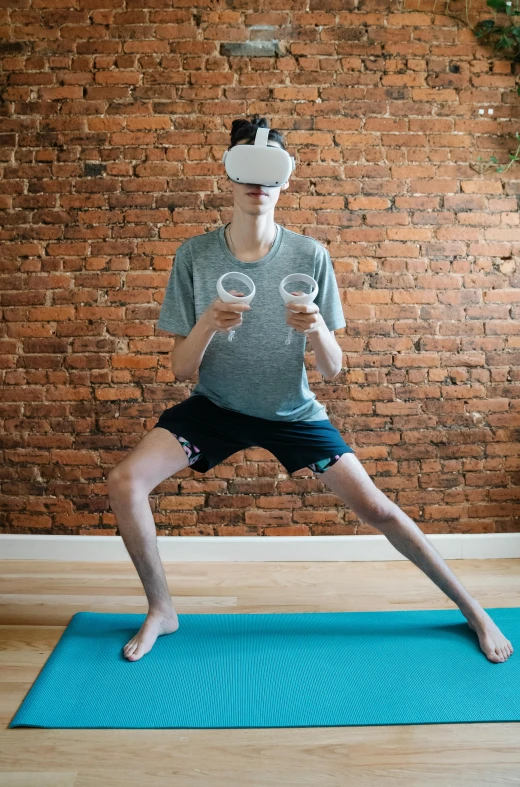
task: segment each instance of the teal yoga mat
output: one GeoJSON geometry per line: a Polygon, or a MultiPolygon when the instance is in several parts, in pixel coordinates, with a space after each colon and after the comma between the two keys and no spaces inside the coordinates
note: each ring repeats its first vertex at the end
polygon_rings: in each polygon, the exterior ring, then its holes
{"type": "Polygon", "coordinates": [[[422,724],[520,721],[520,637],[520,608],[495,608],[487,610],[516,650],[506,662],[492,663],[481,652],[476,634],[470,630],[460,610],[251,614],[179,614],[179,630],[158,639],[152,651],[136,662],[128,662],[120,651],[142,624],[145,615],[83,612],[74,615],[9,726],[57,728],[237,728],[422,724]]]}

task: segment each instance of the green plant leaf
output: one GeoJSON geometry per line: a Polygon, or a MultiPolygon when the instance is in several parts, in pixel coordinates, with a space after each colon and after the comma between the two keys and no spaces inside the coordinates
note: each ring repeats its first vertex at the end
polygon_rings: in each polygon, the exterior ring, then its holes
{"type": "Polygon", "coordinates": [[[508,35],[503,35],[499,40],[496,45],[497,47],[502,48],[507,48],[512,47],[516,44],[515,43],[514,39],[507,36],[508,35]]]}
{"type": "Polygon", "coordinates": [[[506,4],[505,0],[487,0],[487,5],[496,11],[506,13],[508,8],[506,4]]]}
{"type": "Polygon", "coordinates": [[[495,22],[489,19],[487,20],[481,20],[476,26],[475,30],[479,32],[488,32],[492,30],[495,26],[495,22]]]}

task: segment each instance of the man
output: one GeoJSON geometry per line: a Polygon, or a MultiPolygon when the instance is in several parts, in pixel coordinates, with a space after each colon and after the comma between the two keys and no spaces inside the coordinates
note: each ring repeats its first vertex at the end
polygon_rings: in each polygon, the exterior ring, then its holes
{"type": "MultiPolygon", "coordinates": [[[[149,612],[140,630],[124,647],[125,658],[135,662],[152,648],[158,636],[176,631],[179,624],[171,599],[157,547],[155,524],[148,500],[149,493],[164,480],[188,466],[203,474],[235,452],[257,444],[272,452],[290,473],[307,466],[364,521],[383,532],[395,548],[415,563],[460,607],[489,661],[503,662],[514,652],[511,645],[477,601],[470,596],[415,523],[376,487],[351,449],[327,417],[326,409],[309,389],[303,361],[307,335],[314,350],[317,369],[329,380],[341,371],[342,353],[333,331],[346,326],[330,257],[324,247],[312,238],[288,230],[274,222],[274,210],[281,191],[288,189],[288,181],[277,188],[232,182],[234,202],[231,224],[185,241],[177,251],[158,325],[176,335],[172,363],[177,380],[189,380],[199,371],[199,381],[188,399],[164,411],[155,426],[108,476],[109,498],[121,535],[141,579],[149,602],[149,612]],[[278,290],[280,281],[289,273],[307,273],[318,281],[320,291],[313,304],[283,306],[278,290]],[[254,280],[257,293],[251,304],[224,303],[215,296],[217,278],[238,269],[254,280]],[[284,345],[287,324],[296,330],[290,345],[284,345]],[[229,331],[237,329],[233,342],[228,342],[229,331]]],[[[257,129],[267,124],[256,116],[250,121],[234,120],[230,144],[253,144],[257,129]]],[[[278,132],[270,129],[268,144],[285,148],[278,132]]]]}

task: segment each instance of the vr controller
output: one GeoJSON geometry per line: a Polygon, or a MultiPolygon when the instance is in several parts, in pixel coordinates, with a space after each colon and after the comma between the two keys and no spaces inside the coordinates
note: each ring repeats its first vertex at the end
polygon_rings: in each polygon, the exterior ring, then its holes
{"type": "MultiPolygon", "coordinates": [[[[240,272],[231,271],[221,276],[217,282],[217,291],[220,298],[223,302],[233,303],[231,302],[249,304],[255,296],[256,290],[254,282],[246,275],[240,272]],[[250,289],[249,294],[244,296],[238,296],[228,292],[224,288],[222,282],[224,278],[231,275],[244,282],[250,289]]],[[[318,294],[319,289],[318,284],[310,275],[295,273],[287,275],[281,282],[279,288],[280,294],[285,304],[291,303],[306,304],[313,302],[318,294]],[[311,292],[300,295],[294,295],[285,289],[285,285],[295,281],[301,281],[305,282],[311,286],[311,292]]],[[[291,341],[291,335],[294,330],[291,326],[284,345],[289,345],[291,341]]],[[[235,330],[231,330],[228,336],[228,341],[232,341],[235,334],[235,330]]]]}

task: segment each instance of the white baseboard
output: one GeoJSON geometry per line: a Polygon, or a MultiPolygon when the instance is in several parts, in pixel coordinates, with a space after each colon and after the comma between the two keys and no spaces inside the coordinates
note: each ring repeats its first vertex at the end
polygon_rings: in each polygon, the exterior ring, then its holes
{"type": "MultiPolygon", "coordinates": [[[[159,554],[166,562],[217,562],[300,561],[309,562],[332,561],[386,561],[407,559],[382,535],[360,535],[356,536],[291,536],[269,537],[258,536],[198,537],[158,537],[159,554]]],[[[120,536],[99,536],[0,534],[0,559],[87,562],[118,562],[131,560],[120,536]]],[[[520,558],[520,533],[487,534],[432,534],[427,537],[444,559],[520,558]]]]}

